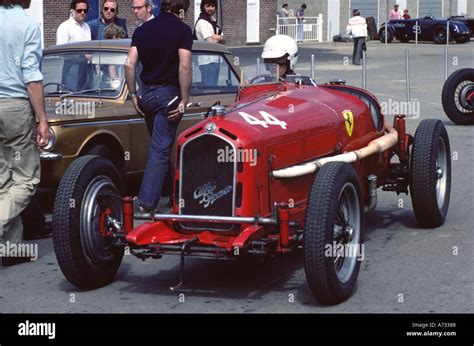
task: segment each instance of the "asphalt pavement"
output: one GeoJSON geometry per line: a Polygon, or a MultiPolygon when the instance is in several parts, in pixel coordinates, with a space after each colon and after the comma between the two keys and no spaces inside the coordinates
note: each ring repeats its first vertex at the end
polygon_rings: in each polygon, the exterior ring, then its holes
{"type": "MultiPolygon", "coordinates": [[[[386,46],[378,42],[369,42],[367,53],[367,88],[389,107],[406,100],[405,49],[409,49],[410,65],[411,101],[416,100],[407,121],[407,130],[413,134],[421,120],[430,118],[439,119],[446,125],[450,137],[452,156],[452,180],[451,201],[446,223],[437,229],[422,229],[418,227],[412,209],[410,197],[389,192],[378,191],[379,202],[374,212],[367,214],[365,225],[365,254],[354,295],[344,303],[329,307],[319,305],[309,292],[304,273],[302,251],[263,263],[238,262],[192,259],[186,261],[186,292],[170,293],[168,289],[179,281],[179,256],[168,256],[158,260],[141,261],[130,255],[125,257],[115,281],[107,287],[89,291],[79,290],[66,281],[58,266],[50,238],[33,241],[39,245],[39,258],[37,262],[10,267],[0,267],[0,313],[79,312],[211,313],[256,312],[324,313],[335,312],[393,313],[408,312],[465,313],[474,311],[474,162],[474,127],[454,125],[444,114],[441,104],[441,92],[444,79],[444,46],[425,43],[419,45],[395,43],[386,46]]],[[[362,87],[362,66],[345,65],[352,53],[352,43],[310,44],[300,45],[300,58],[296,71],[310,74],[311,53],[315,56],[317,81],[322,83],[334,78],[342,78],[350,84],[362,87]]],[[[474,41],[465,45],[453,44],[449,46],[449,72],[465,67],[474,68],[474,41]]],[[[243,67],[254,64],[261,51],[261,47],[231,49],[243,67]]]]}

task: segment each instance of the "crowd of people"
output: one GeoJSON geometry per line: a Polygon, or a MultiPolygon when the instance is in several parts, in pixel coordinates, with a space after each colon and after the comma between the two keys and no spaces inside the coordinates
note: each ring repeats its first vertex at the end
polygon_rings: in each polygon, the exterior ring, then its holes
{"type": "MultiPolygon", "coordinates": [[[[56,35],[56,44],[62,44],[92,40],[98,40],[118,38],[128,38],[128,33],[126,19],[118,17],[119,11],[116,0],[103,0],[101,6],[101,13],[99,18],[88,21],[86,21],[89,5],[87,0],[72,0],[70,4],[70,17],[58,27],[56,35]]],[[[133,0],[132,4],[132,8],[137,19],[141,24],[154,18],[152,11],[153,7],[152,0],[133,0]]]]}

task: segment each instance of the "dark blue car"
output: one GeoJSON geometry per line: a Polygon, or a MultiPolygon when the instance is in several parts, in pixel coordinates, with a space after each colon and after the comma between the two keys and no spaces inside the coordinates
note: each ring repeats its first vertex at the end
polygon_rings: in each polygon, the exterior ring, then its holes
{"type": "MultiPolygon", "coordinates": [[[[428,16],[418,19],[410,19],[390,20],[387,24],[387,30],[384,22],[379,31],[379,39],[383,44],[387,38],[387,42],[391,42],[395,38],[402,42],[408,42],[416,39],[416,34],[418,31],[418,41],[433,41],[440,44],[446,43],[448,36],[447,25],[448,21],[445,19],[437,19],[432,16],[428,16]]],[[[464,43],[470,41],[471,31],[465,23],[458,21],[449,21],[449,39],[457,42],[458,43],[464,43]]]]}

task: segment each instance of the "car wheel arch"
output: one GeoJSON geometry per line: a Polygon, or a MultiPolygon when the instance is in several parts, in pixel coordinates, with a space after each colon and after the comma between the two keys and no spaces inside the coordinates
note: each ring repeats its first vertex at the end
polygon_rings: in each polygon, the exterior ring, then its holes
{"type": "Polygon", "coordinates": [[[100,146],[104,146],[110,151],[110,155],[103,155],[113,162],[115,166],[121,170],[124,166],[125,162],[125,151],[124,146],[122,142],[115,134],[107,132],[98,132],[100,133],[95,133],[90,136],[83,143],[79,151],[78,156],[83,156],[91,153],[92,150],[100,146]]]}

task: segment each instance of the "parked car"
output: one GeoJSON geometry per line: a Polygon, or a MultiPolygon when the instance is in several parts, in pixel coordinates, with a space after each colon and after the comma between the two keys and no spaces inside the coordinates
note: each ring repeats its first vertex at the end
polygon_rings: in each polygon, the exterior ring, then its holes
{"type": "MultiPolygon", "coordinates": [[[[40,152],[42,173],[40,187],[56,188],[69,165],[77,158],[86,155],[99,155],[108,159],[120,173],[121,179],[126,180],[140,177],[143,173],[147,157],[150,138],[143,117],[137,114],[128,95],[128,89],[125,82],[123,66],[130,46],[130,40],[108,40],[75,43],[50,47],[45,49],[42,64],[42,71],[44,75],[44,93],[52,141],[40,152]]],[[[226,106],[235,100],[240,78],[240,69],[235,64],[230,52],[222,45],[195,41],[193,45],[193,79],[191,97],[186,112],[179,125],[178,134],[204,118],[209,107],[217,98],[226,106]],[[207,86],[201,83],[201,75],[198,66],[198,58],[205,55],[220,56],[220,73],[218,84],[214,86],[207,86]]]]}
{"type": "Polygon", "coordinates": [[[406,132],[404,115],[396,115],[391,126],[385,118],[376,97],[364,90],[346,85],[341,81],[315,86],[309,78],[298,77],[269,83],[267,76],[257,76],[251,80],[257,84],[240,88],[237,101],[227,107],[214,106],[210,116],[180,134],[174,163],[174,193],[172,214],[144,213],[131,196],[122,198],[119,173],[109,160],[95,156],[80,157],[71,163],[61,180],[54,210],[54,249],[61,269],[67,280],[78,287],[89,289],[103,286],[112,282],[126,252],[140,259],[156,259],[172,254],[181,256],[180,283],[170,288],[176,293],[184,283],[185,257],[190,256],[235,260],[252,257],[269,258],[275,255],[285,255],[303,246],[305,272],[310,291],[321,304],[338,304],[353,295],[364,254],[364,214],[376,208],[378,187],[398,193],[410,193],[416,218],[421,227],[434,228],[443,224],[447,214],[450,196],[451,167],[449,138],[442,121],[426,119],[421,122],[413,137],[406,132]],[[134,220],[147,221],[134,228],[134,220]],[[76,209],[69,206],[70,200],[76,201],[76,209]]]}
{"type": "MultiPolygon", "coordinates": [[[[391,20],[387,22],[387,30],[384,22],[379,30],[379,39],[383,44],[387,40],[388,43],[392,42],[395,38],[404,43],[408,42],[411,40],[416,40],[417,31],[418,33],[418,41],[432,41],[439,44],[446,43],[448,36],[447,24],[448,22],[446,19],[437,19],[432,16],[428,16],[418,19],[409,19],[391,20]]],[[[458,43],[465,43],[470,40],[471,32],[464,22],[454,21],[449,21],[449,36],[450,41],[453,40],[458,43]]]]}
{"type": "Polygon", "coordinates": [[[474,68],[463,68],[465,69],[460,69],[452,73],[445,82],[442,92],[442,102],[443,108],[447,116],[454,122],[461,125],[474,125],[474,68]]]}
{"type": "Polygon", "coordinates": [[[474,18],[469,18],[465,16],[452,16],[448,18],[448,20],[453,21],[461,22],[465,24],[471,31],[471,37],[474,36],[474,18]]]}

